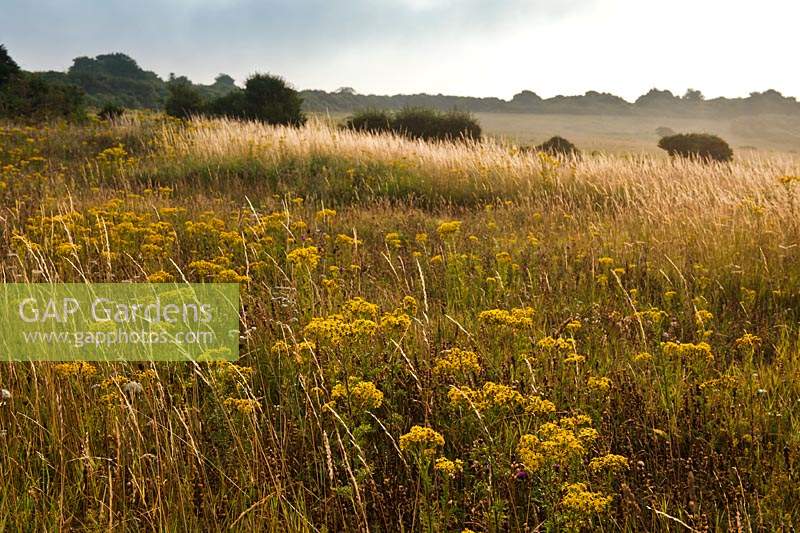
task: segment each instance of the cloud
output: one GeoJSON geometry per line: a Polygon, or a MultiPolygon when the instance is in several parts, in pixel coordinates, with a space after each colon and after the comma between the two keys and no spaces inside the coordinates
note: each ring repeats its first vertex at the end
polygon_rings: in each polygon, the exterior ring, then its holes
{"type": "Polygon", "coordinates": [[[128,52],[142,60],[160,56],[157,65],[178,70],[182,64],[197,69],[201,61],[218,63],[212,70],[226,69],[226,62],[236,70],[242,68],[241,61],[261,57],[267,61],[307,63],[328,60],[355,48],[373,45],[412,49],[450,45],[467,40],[490,38],[493,33],[513,25],[548,21],[595,0],[509,0],[502,2],[486,0],[353,0],[344,2],[325,0],[180,0],[168,3],[161,0],[58,0],[4,0],[4,15],[0,24],[0,32],[23,63],[37,68],[65,66],[65,54],[81,55],[118,50],[128,52]]]}
{"type": "Polygon", "coordinates": [[[525,87],[544,95],[580,93],[590,89],[610,91],[632,99],[654,86],[680,92],[693,85],[710,95],[743,95],[772,86],[786,94],[800,94],[800,83],[792,68],[793,26],[800,15],[800,3],[781,0],[764,0],[755,8],[750,0],[678,0],[657,4],[635,0],[35,0],[3,0],[0,37],[23,68],[64,70],[75,56],[121,51],[165,77],[171,71],[207,83],[219,72],[227,72],[240,81],[255,70],[280,73],[299,87],[332,89],[345,84],[363,92],[391,93],[419,91],[509,97],[525,87]]]}

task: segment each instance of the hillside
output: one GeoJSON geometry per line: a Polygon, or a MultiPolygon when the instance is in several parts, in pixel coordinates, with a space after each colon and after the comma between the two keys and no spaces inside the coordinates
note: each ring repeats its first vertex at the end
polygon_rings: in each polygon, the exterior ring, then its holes
{"type": "MultiPolygon", "coordinates": [[[[94,58],[84,57],[75,58],[71,67],[66,72],[52,71],[40,72],[36,74],[49,81],[76,85],[86,93],[88,104],[96,106],[101,106],[107,103],[114,103],[130,108],[162,109],[168,93],[167,87],[168,81],[186,78],[173,76],[167,81],[162,79],[155,73],[141,68],[135,60],[121,53],[99,55],[94,58]]],[[[212,85],[192,84],[206,99],[227,94],[236,88],[233,78],[225,74],[219,74],[212,85]]]]}

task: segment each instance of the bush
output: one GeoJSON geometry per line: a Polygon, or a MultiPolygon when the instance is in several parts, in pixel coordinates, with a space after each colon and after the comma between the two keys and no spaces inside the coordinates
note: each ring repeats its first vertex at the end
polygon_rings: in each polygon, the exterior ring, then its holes
{"type": "Polygon", "coordinates": [[[290,87],[283,78],[277,76],[265,74],[255,74],[246,81],[244,93],[245,99],[245,118],[261,121],[270,124],[291,125],[296,126],[304,124],[306,120],[301,108],[302,100],[297,91],[290,87]]]}
{"type": "Polygon", "coordinates": [[[261,121],[270,124],[291,125],[296,126],[304,124],[306,119],[301,109],[302,99],[297,92],[292,88],[280,77],[271,75],[255,74],[248,79],[244,90],[236,89],[223,96],[215,98],[201,108],[206,115],[236,119],[261,121]]]}
{"type": "Polygon", "coordinates": [[[344,126],[351,129],[376,133],[390,131],[413,139],[436,140],[481,139],[481,128],[477,121],[468,113],[459,111],[441,112],[432,109],[422,108],[406,108],[393,114],[385,111],[369,110],[357,113],[348,119],[344,126]]]}
{"type": "Polygon", "coordinates": [[[244,91],[240,89],[236,89],[228,94],[214,99],[207,103],[204,107],[204,112],[211,116],[239,119],[246,117],[246,108],[247,104],[244,91]]]}
{"type": "Polygon", "coordinates": [[[182,119],[187,119],[193,116],[201,114],[203,110],[203,103],[200,94],[193,88],[191,84],[183,80],[172,81],[168,86],[169,96],[165,105],[165,111],[168,115],[182,119]]]}
{"type": "Polygon", "coordinates": [[[554,156],[568,156],[575,155],[579,153],[574,144],[562,137],[558,136],[554,136],[545,142],[535,147],[535,151],[547,153],[554,156]]]}
{"type": "Polygon", "coordinates": [[[379,133],[392,131],[392,116],[388,111],[381,110],[368,109],[356,113],[346,120],[345,127],[353,130],[374,133],[379,133]]]}
{"type": "Polygon", "coordinates": [[[732,160],[733,156],[733,152],[727,142],[717,136],[706,134],[680,134],[662,138],[658,143],[658,147],[668,152],[670,156],[678,156],[699,159],[707,161],[718,161],[723,162],[732,160]]]}
{"type": "Polygon", "coordinates": [[[395,114],[392,123],[392,129],[398,133],[414,139],[435,140],[479,139],[481,135],[481,129],[479,124],[468,112],[452,111],[444,113],[432,109],[422,108],[405,108],[395,114]]]}
{"type": "Polygon", "coordinates": [[[480,140],[482,133],[481,127],[475,118],[469,113],[454,110],[439,116],[440,131],[445,134],[439,138],[452,139],[460,138],[474,140],[480,140]]]}
{"type": "Polygon", "coordinates": [[[125,110],[124,108],[118,105],[111,103],[106,103],[103,107],[98,113],[98,117],[103,120],[110,121],[115,120],[119,118],[124,114],[125,110]]]}

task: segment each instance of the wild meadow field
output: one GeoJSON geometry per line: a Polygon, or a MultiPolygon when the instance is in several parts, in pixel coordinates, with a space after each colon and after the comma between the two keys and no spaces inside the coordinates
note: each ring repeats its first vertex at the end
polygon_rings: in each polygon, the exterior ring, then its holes
{"type": "MultiPolygon", "coordinates": [[[[798,154],[800,150],[800,118],[791,115],[765,114],[725,118],[701,116],[604,115],[599,113],[585,114],[554,114],[478,112],[473,114],[479,122],[485,134],[502,142],[533,146],[542,143],[556,133],[568,139],[584,150],[590,152],[598,151],[611,154],[644,153],[651,155],[665,157],[665,153],[656,146],[662,136],[657,133],[658,128],[667,128],[679,132],[708,132],[717,134],[728,141],[739,154],[757,151],[761,153],[773,152],[798,154]]],[[[340,123],[347,120],[349,113],[316,113],[316,117],[340,123]]]]}
{"type": "Polygon", "coordinates": [[[595,155],[558,159],[498,143],[430,143],[340,130],[316,121],[298,129],[222,120],[180,121],[144,114],[108,123],[27,127],[4,122],[0,131],[0,270],[4,282],[240,282],[241,291],[241,358],[234,363],[1,363],[0,376],[0,530],[315,531],[792,531],[800,522],[800,197],[800,159],[794,154],[741,152],[732,163],[712,164],[644,155],[595,155]]]}

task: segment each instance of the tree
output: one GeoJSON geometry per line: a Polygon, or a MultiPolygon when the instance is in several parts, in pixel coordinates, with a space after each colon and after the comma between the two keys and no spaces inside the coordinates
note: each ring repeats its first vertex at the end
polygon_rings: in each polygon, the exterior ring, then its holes
{"type": "Polygon", "coordinates": [[[254,119],[270,124],[293,125],[302,125],[306,120],[301,108],[302,99],[297,92],[284,81],[282,77],[266,74],[255,74],[246,81],[244,93],[246,105],[244,118],[254,119]]]}
{"type": "Polygon", "coordinates": [[[204,110],[208,115],[231,118],[245,118],[247,115],[247,103],[244,91],[237,88],[223,96],[215,98],[206,104],[204,110]]]}
{"type": "Polygon", "coordinates": [[[168,115],[183,119],[187,119],[192,117],[201,113],[203,104],[200,94],[194,89],[190,83],[182,80],[176,79],[168,85],[169,95],[165,106],[165,110],[168,115]]]}
{"type": "Polygon", "coordinates": [[[231,86],[235,86],[235,80],[230,76],[221,72],[218,76],[216,76],[214,85],[231,86]]]}
{"type": "Polygon", "coordinates": [[[19,73],[20,69],[16,62],[12,59],[4,45],[0,44],[0,88],[13,77],[19,73]]]}
{"type": "Polygon", "coordinates": [[[701,102],[705,100],[705,97],[701,91],[689,88],[683,97],[683,100],[695,102],[701,102]]]}
{"type": "Polygon", "coordinates": [[[3,85],[0,91],[0,116],[12,118],[18,118],[30,121],[43,121],[55,119],[82,119],[85,115],[83,100],[83,92],[75,86],[51,83],[37,76],[28,73],[20,72],[3,85]]]}
{"type": "Polygon", "coordinates": [[[662,138],[659,142],[658,147],[668,152],[670,156],[677,156],[708,161],[718,161],[722,162],[729,161],[733,158],[733,152],[727,142],[717,136],[706,134],[680,134],[662,138]]]}

